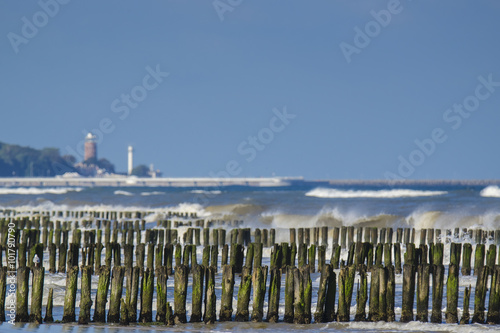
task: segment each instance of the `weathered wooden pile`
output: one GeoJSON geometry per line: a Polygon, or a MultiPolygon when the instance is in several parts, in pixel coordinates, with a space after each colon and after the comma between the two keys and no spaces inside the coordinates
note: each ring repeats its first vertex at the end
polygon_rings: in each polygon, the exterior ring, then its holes
{"type": "Polygon", "coordinates": [[[139,219],[127,221],[109,220],[113,213],[78,222],[51,221],[50,213],[32,217],[11,217],[0,219],[0,321],[14,320],[18,322],[53,322],[53,290],[49,288],[44,318],[41,316],[45,274],[66,273],[66,286],[62,322],[127,324],[157,322],[171,325],[189,322],[242,321],[262,321],[295,323],[365,321],[396,321],[396,274],[403,274],[401,322],[420,321],[443,322],[443,302],[446,306],[445,319],[447,323],[500,323],[500,255],[497,263],[496,257],[500,236],[499,231],[459,230],[409,229],[375,228],[329,227],[289,229],[289,242],[276,243],[276,229],[224,228],[209,228],[204,221],[184,228],[183,234],[168,221],[159,221],[156,229],[145,229],[145,223],[139,219]],[[472,274],[477,276],[472,319],[469,312],[471,287],[466,288],[464,294],[459,296],[459,277],[472,274]],[[313,314],[311,273],[320,273],[317,301],[313,314]],[[11,287],[15,275],[15,312],[6,300],[6,293],[11,287]],[[167,298],[167,279],[174,279],[174,300],[167,298]],[[262,265],[264,247],[271,247],[270,266],[262,265]],[[444,265],[444,246],[448,241],[450,250],[449,266],[444,265]],[[98,288],[92,299],[91,276],[98,275],[98,288]],[[351,315],[351,306],[356,286],[356,313],[351,315]],[[216,287],[221,287],[220,306],[217,311],[216,287]],[[458,298],[463,296],[463,312],[459,319],[458,298]],[[188,288],[192,289],[189,314],[187,303],[188,288]],[[197,257],[197,246],[203,246],[201,262],[197,257]],[[80,294],[79,312],[77,319],[76,304],[78,289],[80,294]],[[284,305],[284,316],[280,318],[280,304],[284,305]],[[347,252],[347,259],[342,260],[341,249],[347,252]],[[239,282],[238,294],[234,295],[234,285],[239,282]],[[216,285],[218,273],[221,277],[221,286],[216,285]],[[233,310],[233,300],[236,295],[237,307],[233,310]],[[420,242],[417,246],[414,241],[418,233],[420,242]],[[279,297],[284,287],[284,302],[279,297]],[[267,299],[267,315],[263,311],[267,299]],[[447,297],[443,297],[445,284],[447,297]],[[157,305],[153,310],[154,297],[157,305]]]}

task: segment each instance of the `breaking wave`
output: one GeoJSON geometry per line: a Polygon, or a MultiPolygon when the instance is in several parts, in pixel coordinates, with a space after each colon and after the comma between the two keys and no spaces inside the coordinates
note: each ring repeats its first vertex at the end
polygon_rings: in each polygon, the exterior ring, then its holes
{"type": "Polygon", "coordinates": [[[199,194],[219,194],[223,193],[219,190],[193,190],[189,192],[192,192],[190,193],[199,194]]]}
{"type": "Polygon", "coordinates": [[[488,186],[481,191],[480,194],[483,197],[500,197],[500,189],[499,187],[495,185],[490,185],[492,186],[488,186]]]}
{"type": "Polygon", "coordinates": [[[162,195],[166,193],[164,192],[158,191],[155,191],[151,192],[141,192],[141,196],[159,195],[162,195]]]}
{"type": "Polygon", "coordinates": [[[65,194],[72,191],[77,192],[81,191],[83,188],[68,188],[64,187],[56,188],[38,188],[36,187],[24,188],[0,188],[0,195],[7,195],[11,194],[22,195],[31,195],[54,194],[65,194]]]}
{"type": "Polygon", "coordinates": [[[121,190],[117,190],[113,192],[115,193],[113,194],[118,195],[131,196],[135,195],[132,193],[127,191],[121,190]]]}
{"type": "Polygon", "coordinates": [[[411,197],[432,196],[443,195],[447,193],[446,191],[428,191],[418,190],[402,189],[380,190],[344,190],[325,188],[317,188],[310,191],[305,194],[307,196],[323,198],[394,198],[411,197]]]}

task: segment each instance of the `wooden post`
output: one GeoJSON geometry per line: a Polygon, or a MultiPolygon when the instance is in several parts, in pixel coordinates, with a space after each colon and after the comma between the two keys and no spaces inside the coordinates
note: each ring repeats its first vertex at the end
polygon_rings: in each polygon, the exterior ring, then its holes
{"type": "Polygon", "coordinates": [[[348,322],[350,319],[350,311],[352,296],[354,286],[355,266],[348,266],[341,268],[339,276],[339,296],[338,319],[339,322],[348,322]]]}
{"type": "Polygon", "coordinates": [[[432,304],[431,323],[442,323],[442,312],[443,290],[444,273],[445,269],[441,263],[440,265],[433,265],[432,272],[432,304]]]}
{"type": "Polygon", "coordinates": [[[215,274],[216,268],[211,266],[206,268],[207,280],[205,304],[204,322],[213,324],[216,320],[216,306],[215,283],[215,274]]]}
{"type": "Polygon", "coordinates": [[[401,257],[401,253],[400,244],[398,243],[394,243],[394,249],[395,267],[395,272],[396,274],[400,274],[402,272],[401,257]]]}
{"type": "Polygon", "coordinates": [[[463,276],[469,276],[471,272],[471,265],[472,245],[469,243],[464,243],[463,246],[462,266],[462,267],[461,271],[463,276]]]}
{"type": "MultiPolygon", "coordinates": [[[[285,304],[284,323],[293,323],[294,313],[294,278],[293,276],[295,267],[287,266],[285,269],[286,273],[285,284],[285,304]]],[[[306,246],[304,243],[304,248],[306,246]]],[[[299,247],[300,249],[300,244],[299,247]]]]}
{"type": "Polygon", "coordinates": [[[190,322],[201,322],[202,318],[202,302],[203,292],[204,276],[205,266],[200,265],[196,265],[192,270],[193,277],[192,296],[192,312],[190,322]]]}
{"type": "MultiPolygon", "coordinates": [[[[252,270],[247,267],[243,267],[242,272],[241,278],[241,282],[238,293],[237,310],[235,318],[236,321],[240,322],[249,321],[249,311],[248,307],[249,307],[250,298],[252,283],[252,270]]],[[[255,266],[254,268],[258,269],[261,266],[255,266]]]]}
{"type": "Polygon", "coordinates": [[[105,323],[105,310],[107,301],[107,297],[110,281],[110,268],[107,266],[101,266],[99,273],[99,278],[97,291],[96,298],[96,305],[94,315],[94,322],[101,323],[105,323]]]}
{"type": "Polygon", "coordinates": [[[82,267],[81,286],[81,296],[80,307],[79,305],[80,310],[78,320],[78,324],[88,324],[90,321],[90,312],[92,304],[91,297],[91,278],[92,268],[93,267],[89,266],[82,267]]]}
{"type": "MultiPolygon", "coordinates": [[[[474,310],[474,314],[472,319],[472,323],[479,323],[483,324],[485,321],[484,310],[485,312],[485,301],[487,288],[488,274],[489,269],[486,265],[478,268],[476,286],[475,291],[474,310]]],[[[476,246],[483,245],[485,244],[479,244],[476,246]]]]}
{"type": "Polygon", "coordinates": [[[367,279],[366,266],[364,265],[359,268],[359,277],[357,291],[357,297],[356,301],[357,305],[355,319],[355,321],[366,321],[366,305],[368,298],[368,290],[367,279]]]}
{"type": "Polygon", "coordinates": [[[33,273],[31,303],[30,322],[34,322],[38,324],[42,324],[42,307],[43,289],[45,269],[42,267],[33,267],[32,271],[33,273]]]}
{"type": "Polygon", "coordinates": [[[270,273],[270,283],[268,299],[269,306],[268,307],[267,321],[273,323],[277,323],[279,318],[279,301],[280,297],[281,277],[281,269],[273,268],[270,273]]]}
{"type": "MultiPolygon", "coordinates": [[[[333,269],[338,269],[340,266],[340,260],[341,248],[339,244],[334,244],[332,247],[332,251],[331,264],[333,265],[333,269]]],[[[299,252],[300,254],[300,251],[299,252]]]]}
{"type": "Polygon", "coordinates": [[[400,321],[404,323],[408,322],[413,321],[413,307],[415,291],[415,266],[410,264],[404,264],[403,269],[403,281],[402,304],[402,313],[400,321]]]}
{"type": "MultiPolygon", "coordinates": [[[[459,268],[458,264],[454,263],[450,263],[449,268],[448,277],[446,286],[447,290],[447,305],[445,317],[446,317],[446,323],[458,323],[458,313],[457,306],[458,308],[459,285],[459,268]]],[[[459,261],[459,257],[455,261],[459,261]]]]}
{"type": "Polygon", "coordinates": [[[74,266],[68,268],[66,283],[66,289],[64,305],[64,310],[62,322],[65,323],[75,322],[76,318],[75,312],[76,298],[77,286],[78,274],[79,270],[78,266],[74,266]]]}
{"type": "Polygon", "coordinates": [[[494,269],[488,269],[492,270],[491,286],[490,289],[488,311],[486,323],[494,325],[500,323],[500,266],[495,266],[494,269]]]}
{"type": "MultiPolygon", "coordinates": [[[[156,322],[163,323],[166,321],[167,301],[167,282],[168,278],[167,271],[165,266],[160,266],[155,269],[155,274],[157,278],[156,292],[157,296],[157,305],[156,322]]],[[[194,287],[193,289],[193,301],[194,299],[194,287]]]]}
{"type": "Polygon", "coordinates": [[[465,324],[469,324],[470,320],[470,312],[469,308],[470,300],[471,286],[467,287],[466,287],[464,292],[463,311],[462,316],[460,320],[460,324],[462,325],[465,324]]]}
{"type": "Polygon", "coordinates": [[[54,322],[53,315],[52,316],[53,304],[53,288],[49,288],[49,290],[46,308],[46,314],[44,318],[44,322],[46,323],[50,323],[54,322]]]}
{"type": "Polygon", "coordinates": [[[124,272],[125,268],[122,266],[114,266],[112,270],[111,283],[111,290],[109,308],[108,315],[107,319],[108,323],[120,323],[120,307],[121,303],[120,301],[122,293],[123,286],[124,272]]]}
{"type": "Polygon", "coordinates": [[[219,321],[231,321],[233,309],[232,308],[233,297],[234,287],[234,266],[228,265],[224,265],[222,272],[222,284],[221,307],[219,317],[219,321]]]}
{"type": "Polygon", "coordinates": [[[429,295],[429,284],[430,264],[422,264],[417,266],[417,314],[416,319],[421,322],[428,322],[428,317],[429,295]]]}
{"type": "Polygon", "coordinates": [[[187,322],[186,313],[186,302],[188,279],[188,274],[189,270],[187,266],[183,265],[175,267],[174,280],[174,320],[176,324],[185,323],[187,322]]]}
{"type": "Polygon", "coordinates": [[[371,281],[370,286],[369,305],[369,309],[368,320],[375,322],[380,320],[380,316],[379,311],[380,311],[379,300],[379,291],[380,293],[379,286],[379,266],[372,266],[370,270],[371,270],[371,281]]]}
{"type": "Polygon", "coordinates": [[[261,243],[254,243],[253,246],[254,250],[254,254],[253,267],[258,267],[262,266],[262,258],[263,244],[261,243]]]}
{"type": "Polygon", "coordinates": [[[139,318],[139,323],[149,323],[153,321],[152,316],[152,309],[154,286],[154,272],[151,268],[147,268],[143,273],[142,281],[141,296],[141,306],[139,318]]]}
{"type": "Polygon", "coordinates": [[[395,296],[396,292],[395,285],[395,267],[392,265],[390,265],[386,267],[388,272],[387,287],[387,321],[390,322],[394,322],[395,320],[395,296]]]}
{"type": "Polygon", "coordinates": [[[312,273],[316,272],[315,271],[316,251],[316,245],[312,244],[310,245],[308,252],[308,264],[312,273]]]}
{"type": "Polygon", "coordinates": [[[253,296],[253,308],[251,318],[253,322],[261,322],[263,317],[263,309],[264,301],[266,286],[266,282],[268,267],[264,265],[264,267],[255,268],[253,272],[252,279],[252,284],[254,289],[253,296]]]}
{"type": "MultiPolygon", "coordinates": [[[[477,276],[478,271],[484,266],[485,252],[485,244],[477,244],[476,247],[475,251],[474,270],[474,275],[477,276]]],[[[474,323],[474,319],[473,317],[473,321],[474,323]]]]}
{"type": "Polygon", "coordinates": [[[388,275],[389,271],[388,269],[383,267],[384,266],[379,266],[379,271],[378,269],[379,277],[379,320],[386,321],[388,321],[387,304],[388,275]]]}
{"type": "Polygon", "coordinates": [[[216,271],[217,270],[218,264],[218,246],[214,245],[212,245],[211,248],[211,267],[214,267],[216,271]]]}

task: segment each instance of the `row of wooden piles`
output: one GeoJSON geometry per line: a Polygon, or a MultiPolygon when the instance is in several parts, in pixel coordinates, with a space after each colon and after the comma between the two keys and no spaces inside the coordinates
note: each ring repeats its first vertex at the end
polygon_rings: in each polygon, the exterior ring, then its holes
{"type": "MultiPolygon", "coordinates": [[[[96,230],[84,231],[81,243],[81,231],[74,230],[66,261],[61,259],[66,253],[59,251],[59,262],[67,262],[67,268],[60,265],[60,273],[67,269],[67,275],[63,322],[76,322],[76,299],[78,274],[81,273],[79,324],[90,322],[91,306],[95,304],[93,322],[153,322],[153,293],[157,294],[156,321],[168,324],[187,322],[186,301],[189,274],[192,282],[192,299],[190,321],[203,321],[210,323],[216,320],[215,275],[220,266],[222,274],[222,290],[219,320],[260,321],[264,319],[264,301],[267,293],[268,311],[266,319],[272,322],[278,321],[281,284],[284,276],[285,312],[282,320],[286,322],[307,323],[312,321],[312,287],[310,273],[317,270],[321,273],[314,322],[349,321],[356,271],[358,279],[355,320],[395,321],[395,275],[400,261],[401,244],[357,242],[351,244],[346,261],[340,259],[340,246],[333,245],[330,263],[326,262],[326,244],[321,246],[292,243],[275,244],[272,249],[270,267],[262,266],[262,243],[238,244],[238,234],[234,233],[232,245],[208,245],[203,248],[201,264],[196,257],[196,245],[162,244],[155,230],[145,230],[146,242],[135,246],[135,261],[133,257],[134,247],[126,236],[124,246],[117,242],[105,242],[105,264],[101,266],[101,255],[90,255],[93,245],[97,244],[95,253],[102,253],[102,246],[92,237],[96,230]],[[174,277],[174,308],[166,298],[167,280],[174,277]],[[240,279],[237,310],[233,312],[232,303],[235,279],[239,273],[240,279]],[[100,275],[95,300],[91,300],[91,274],[100,275]],[[109,310],[106,316],[106,304],[110,285],[109,310]],[[221,267],[217,262],[222,248],[221,267]],[[250,293],[254,296],[250,313],[250,293]],[[136,310],[140,298],[139,319],[136,310]],[[337,266],[340,270],[337,277],[334,271],[337,266]],[[370,311],[366,315],[366,303],[370,311]],[[368,277],[371,285],[368,291],[368,277]]],[[[445,267],[443,263],[444,243],[421,244],[418,248],[412,243],[408,243],[404,254],[402,308],[401,321],[428,321],[430,279],[432,275],[432,299],[431,322],[442,323],[442,313],[445,267]],[[415,292],[417,315],[414,319],[415,292]]],[[[45,268],[36,266],[32,260],[36,254],[43,261],[44,247],[38,230],[26,229],[13,234],[17,245],[16,298],[15,321],[51,322],[52,318],[53,291],[49,290],[45,317],[42,321],[42,304],[45,268]],[[32,278],[31,307],[28,315],[29,274],[32,278]]],[[[499,266],[495,265],[497,248],[492,243],[486,252],[485,244],[477,244],[475,250],[474,273],[477,277],[472,322],[499,324],[500,294],[499,266]],[[490,292],[487,298],[487,282],[491,275],[490,292]],[[489,300],[487,316],[484,311],[489,300]]],[[[459,266],[462,261],[462,274],[467,274],[472,251],[471,244],[450,243],[450,261],[446,286],[446,322],[458,323],[459,266]]],[[[11,258],[6,258],[9,266],[0,269],[0,320],[4,320],[10,305],[5,303],[5,290],[12,282],[11,258]]],[[[471,287],[464,291],[462,323],[470,322],[469,306],[471,287]]],[[[54,269],[55,256],[50,249],[54,243],[49,244],[49,271],[54,269]]],[[[63,246],[69,238],[63,234],[63,246]]]]}

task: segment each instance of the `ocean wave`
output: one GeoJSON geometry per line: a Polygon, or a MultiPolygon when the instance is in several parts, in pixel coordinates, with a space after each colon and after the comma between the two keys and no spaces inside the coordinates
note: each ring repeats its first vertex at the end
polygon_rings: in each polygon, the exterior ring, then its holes
{"type": "Polygon", "coordinates": [[[151,192],[141,192],[141,196],[159,195],[161,195],[165,194],[165,192],[155,191],[151,192]]]}
{"type": "Polygon", "coordinates": [[[82,188],[61,187],[53,188],[41,188],[33,187],[27,188],[21,187],[19,188],[0,188],[0,195],[7,195],[11,194],[22,195],[30,195],[53,194],[65,194],[72,191],[74,192],[78,192],[82,190],[82,188]]]}
{"type": "Polygon", "coordinates": [[[480,194],[483,197],[500,197],[500,189],[499,187],[495,185],[490,185],[492,186],[488,186],[481,191],[480,194]]]}
{"type": "Polygon", "coordinates": [[[131,196],[135,195],[132,193],[127,191],[121,190],[117,190],[113,192],[115,193],[113,194],[118,195],[131,196]]]}
{"type": "Polygon", "coordinates": [[[433,196],[442,195],[448,193],[445,191],[428,191],[418,190],[402,189],[380,190],[344,190],[325,188],[316,188],[304,194],[307,196],[323,198],[395,198],[410,197],[433,196]]]}
{"type": "Polygon", "coordinates": [[[189,192],[191,193],[198,194],[220,194],[223,192],[219,190],[193,190],[189,192]]]}

